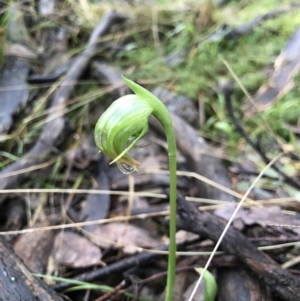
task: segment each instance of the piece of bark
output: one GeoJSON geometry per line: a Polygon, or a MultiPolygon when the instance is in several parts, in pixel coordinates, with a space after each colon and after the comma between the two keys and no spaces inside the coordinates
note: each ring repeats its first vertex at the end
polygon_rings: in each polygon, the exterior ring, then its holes
{"type": "Polygon", "coordinates": [[[95,77],[99,84],[104,85],[111,85],[117,87],[114,89],[110,90],[111,95],[113,99],[117,99],[127,94],[128,94],[129,90],[127,86],[124,83],[121,76],[120,72],[113,67],[107,64],[98,61],[94,61],[91,65],[92,76],[95,77]]]}
{"type": "MultiPolygon", "coordinates": [[[[67,101],[71,94],[77,81],[83,73],[92,57],[97,53],[99,38],[106,33],[107,33],[113,24],[119,23],[125,20],[124,16],[113,12],[111,12],[106,14],[92,33],[86,47],[82,53],[78,56],[55,95],[52,101],[51,108],[57,108],[57,110],[51,110],[47,118],[46,124],[37,142],[29,152],[20,160],[10,165],[0,173],[0,189],[8,189],[16,186],[26,179],[30,174],[29,170],[33,171],[32,167],[46,161],[47,157],[51,155],[53,147],[56,147],[62,143],[65,138],[65,120],[63,115],[67,101]]],[[[0,195],[0,203],[4,200],[5,194],[0,195]]]]}
{"type": "Polygon", "coordinates": [[[5,62],[4,66],[1,68],[0,75],[0,117],[0,135],[6,134],[9,130],[13,123],[13,116],[19,112],[25,105],[28,99],[29,92],[28,91],[28,87],[25,81],[29,72],[29,68],[27,66],[23,61],[18,58],[14,57],[8,57],[5,62]]]}
{"type": "Polygon", "coordinates": [[[235,301],[233,300],[242,301],[272,301],[269,290],[258,278],[251,275],[247,270],[239,268],[223,268],[218,270],[218,301],[235,301]]]}
{"type": "MultiPolygon", "coordinates": [[[[283,269],[267,255],[260,251],[241,233],[233,228],[229,228],[221,244],[222,249],[229,254],[234,255],[259,277],[261,281],[268,285],[273,293],[277,295],[285,301],[300,301],[300,280],[288,271],[283,269]]],[[[197,234],[203,237],[207,237],[216,242],[217,242],[223,231],[227,223],[225,220],[206,212],[201,212],[193,205],[185,201],[183,197],[178,194],[177,202],[178,206],[178,228],[197,234]]]]}
{"type": "Polygon", "coordinates": [[[1,236],[0,238],[0,301],[14,301],[18,300],[35,301],[58,301],[69,300],[67,297],[61,296],[46,285],[43,281],[38,278],[34,277],[28,269],[14,253],[13,249],[9,245],[1,236]]]}
{"type": "MultiPolygon", "coordinates": [[[[110,206],[110,201],[111,199],[109,194],[97,195],[99,194],[88,194],[86,202],[85,200],[84,206],[81,212],[81,219],[85,221],[90,221],[99,220],[107,218],[110,206]]],[[[93,189],[106,190],[110,190],[109,180],[107,174],[108,164],[107,160],[103,155],[99,155],[97,174],[95,178],[98,187],[90,187],[93,189]]],[[[99,225],[87,225],[89,226],[84,226],[84,230],[90,232],[99,227],[99,225]]]]}
{"type": "MultiPolygon", "coordinates": [[[[0,74],[0,135],[3,135],[7,133],[13,124],[13,116],[17,114],[26,104],[29,96],[28,87],[25,81],[29,73],[29,67],[17,56],[7,56],[4,64],[1,69],[0,74]]],[[[23,13],[18,7],[17,5],[13,5],[8,8],[9,18],[7,29],[7,41],[17,44],[30,45],[29,36],[24,22],[23,13]]]]}
{"type": "Polygon", "coordinates": [[[185,121],[194,126],[198,125],[198,121],[199,115],[194,102],[190,99],[184,95],[177,94],[172,91],[158,87],[154,88],[151,92],[165,104],[170,112],[172,112],[177,115],[184,119],[185,121]]]}

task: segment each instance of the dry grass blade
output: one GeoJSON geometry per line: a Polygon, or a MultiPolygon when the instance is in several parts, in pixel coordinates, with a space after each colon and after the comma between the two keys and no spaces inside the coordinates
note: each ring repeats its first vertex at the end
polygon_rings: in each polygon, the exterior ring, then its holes
{"type": "MultiPolygon", "coordinates": [[[[177,176],[183,176],[192,177],[199,180],[204,182],[210,185],[227,193],[235,197],[239,198],[243,198],[243,195],[240,194],[222,185],[197,173],[193,172],[181,171],[177,171],[177,176]]],[[[147,169],[140,172],[149,173],[154,173],[169,174],[169,171],[165,170],[147,169]]],[[[246,199],[247,201],[255,206],[261,206],[254,201],[252,199],[247,197],[246,199]]]]}
{"type": "MultiPolygon", "coordinates": [[[[18,193],[22,194],[27,193],[57,193],[76,194],[102,194],[121,195],[128,196],[133,193],[133,192],[123,191],[100,190],[92,189],[68,189],[53,188],[49,189],[0,189],[0,194],[7,194],[18,193]]],[[[148,197],[163,198],[167,198],[166,194],[162,194],[147,192],[134,192],[134,194],[134,195],[139,196],[148,197]]]]}
{"type": "Polygon", "coordinates": [[[72,224],[56,225],[52,226],[35,228],[12,231],[0,232],[0,235],[3,236],[14,234],[18,234],[31,233],[37,231],[45,231],[63,229],[81,227],[89,225],[97,225],[109,223],[122,221],[126,221],[138,219],[144,219],[148,217],[165,216],[169,214],[169,211],[161,211],[163,212],[155,213],[141,214],[133,216],[125,216],[117,217],[106,219],[92,221],[73,223],[72,224]]]}

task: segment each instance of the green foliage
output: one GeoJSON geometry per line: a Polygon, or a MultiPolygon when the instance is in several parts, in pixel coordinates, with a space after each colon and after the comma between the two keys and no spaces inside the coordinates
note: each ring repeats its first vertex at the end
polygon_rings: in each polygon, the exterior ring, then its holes
{"type": "MultiPolygon", "coordinates": [[[[273,64],[275,60],[297,26],[300,15],[300,11],[295,9],[279,15],[256,26],[252,32],[236,39],[222,38],[213,42],[208,39],[223,24],[230,26],[240,26],[261,14],[284,7],[285,3],[290,5],[290,1],[266,0],[263,5],[258,1],[250,1],[240,7],[235,0],[223,7],[216,8],[211,12],[214,23],[207,26],[198,26],[199,10],[205,1],[195,6],[198,10],[178,10],[179,1],[175,1],[174,7],[162,6],[157,7],[159,30],[159,41],[153,38],[152,28],[141,30],[137,28],[131,36],[130,41],[118,55],[118,65],[135,80],[139,79],[146,83],[165,86],[188,96],[197,101],[199,92],[207,96],[205,100],[205,108],[208,119],[203,131],[214,139],[221,140],[226,139],[236,150],[236,144],[240,137],[236,132],[227,116],[223,105],[219,104],[219,99],[211,96],[211,91],[217,89],[222,81],[234,81],[223,62],[223,58],[229,63],[241,82],[250,94],[254,94],[260,86],[267,82],[268,76],[264,70],[266,66],[273,64]],[[166,64],[165,59],[173,55],[177,56],[174,64],[166,64]],[[161,51],[158,53],[158,44],[161,51]]],[[[281,138],[290,143],[293,138],[285,125],[294,121],[298,111],[281,110],[282,102],[273,108],[263,113],[267,120],[281,138]]],[[[262,132],[263,128],[258,126],[259,118],[254,116],[254,120],[245,123],[246,130],[256,139],[262,132]]],[[[240,109],[245,98],[244,93],[238,88],[234,96],[234,101],[237,105],[237,113],[240,109]]],[[[296,100],[300,97],[299,89],[295,89],[282,100],[287,102],[292,98],[296,100]]],[[[145,19],[141,26],[147,24],[145,19]]],[[[196,4],[192,0],[191,7],[196,4]]],[[[240,111],[241,120],[243,115],[240,111]]]]}

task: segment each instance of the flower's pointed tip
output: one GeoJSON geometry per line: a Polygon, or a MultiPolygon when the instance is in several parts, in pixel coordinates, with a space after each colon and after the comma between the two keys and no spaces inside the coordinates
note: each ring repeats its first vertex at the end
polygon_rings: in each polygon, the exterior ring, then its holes
{"type": "Polygon", "coordinates": [[[123,75],[121,75],[122,78],[127,85],[131,88],[134,83],[135,85],[135,83],[123,75]]]}
{"type": "Polygon", "coordinates": [[[130,79],[126,77],[122,74],[121,73],[121,78],[125,81],[132,81],[130,79]]]}
{"type": "Polygon", "coordinates": [[[121,74],[122,78],[127,85],[135,94],[139,96],[143,96],[145,94],[143,93],[145,89],[143,87],[131,80],[122,75],[121,74]]]}
{"type": "Polygon", "coordinates": [[[122,78],[129,88],[139,97],[145,100],[151,101],[155,100],[160,102],[158,98],[146,89],[138,84],[122,75],[122,78]]]}
{"type": "Polygon", "coordinates": [[[118,157],[114,159],[114,160],[109,163],[109,165],[111,165],[115,163],[120,159],[119,156],[118,157]]]}

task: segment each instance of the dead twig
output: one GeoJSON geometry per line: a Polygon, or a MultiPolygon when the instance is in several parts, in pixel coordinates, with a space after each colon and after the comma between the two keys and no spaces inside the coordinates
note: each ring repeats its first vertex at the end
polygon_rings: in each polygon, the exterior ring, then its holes
{"type": "MultiPolygon", "coordinates": [[[[51,107],[52,109],[48,115],[46,124],[38,140],[31,150],[20,160],[10,165],[0,173],[1,180],[0,189],[8,189],[16,186],[29,176],[29,173],[24,173],[16,174],[13,177],[5,176],[11,173],[23,169],[28,168],[45,161],[48,156],[51,155],[52,149],[61,144],[65,137],[66,133],[66,129],[64,117],[64,113],[67,101],[71,94],[77,81],[81,76],[91,59],[96,53],[100,37],[107,33],[113,24],[124,22],[125,17],[115,12],[111,12],[106,14],[98,25],[94,30],[91,35],[87,45],[83,52],[77,57],[72,66],[66,75],[61,85],[57,91],[52,101],[51,107]]],[[[0,198],[0,204],[5,197],[3,194],[0,198]]]]}
{"type": "MultiPolygon", "coordinates": [[[[258,144],[253,141],[249,136],[248,134],[242,126],[238,119],[236,117],[233,110],[231,98],[232,88],[232,86],[228,84],[222,88],[225,98],[226,107],[228,114],[232,121],[236,129],[240,134],[253,149],[259,154],[266,165],[270,164],[270,160],[258,145],[258,144]]],[[[285,173],[275,164],[272,167],[292,185],[297,188],[300,188],[300,184],[296,179],[292,178],[285,173]]]]}

